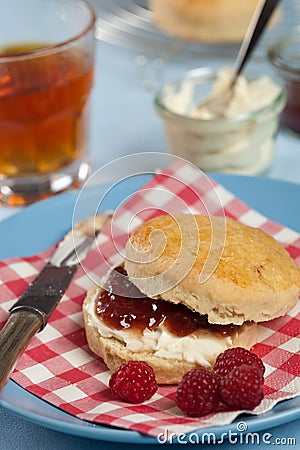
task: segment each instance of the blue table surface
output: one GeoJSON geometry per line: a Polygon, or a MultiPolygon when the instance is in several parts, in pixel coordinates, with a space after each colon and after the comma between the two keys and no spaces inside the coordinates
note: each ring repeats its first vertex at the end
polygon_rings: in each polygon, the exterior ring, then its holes
{"type": "MultiPolygon", "coordinates": [[[[162,125],[153,108],[153,91],[146,90],[141,87],[136,62],[138,52],[98,41],[96,46],[97,54],[97,61],[95,85],[92,102],[90,151],[92,165],[95,170],[111,160],[127,154],[145,151],[167,151],[162,125]]],[[[19,450],[36,449],[70,449],[74,450],[99,448],[116,450],[128,448],[130,444],[123,444],[97,441],[73,436],[50,430],[28,422],[0,408],[0,450],[9,450],[15,447],[19,450]]],[[[300,139],[284,131],[280,131],[277,140],[276,157],[267,177],[300,183],[300,139]]],[[[266,431],[272,434],[272,441],[276,447],[293,448],[300,448],[300,419],[266,431]],[[295,439],[289,443],[288,438],[295,439]]],[[[214,65],[218,67],[224,66],[224,61],[186,60],[178,61],[169,61],[164,70],[164,77],[167,78],[181,73],[185,70],[197,67],[199,65],[214,65]]],[[[247,447],[251,445],[226,442],[221,445],[223,449],[247,447]]],[[[0,220],[14,213],[16,210],[1,208],[0,213],[0,220]]],[[[270,73],[271,68],[267,64],[262,71],[270,73]]],[[[269,448],[268,444],[261,443],[260,448],[269,448]]],[[[210,447],[210,445],[201,445],[201,447],[210,447]]],[[[130,448],[138,447],[132,444],[130,448]]]]}

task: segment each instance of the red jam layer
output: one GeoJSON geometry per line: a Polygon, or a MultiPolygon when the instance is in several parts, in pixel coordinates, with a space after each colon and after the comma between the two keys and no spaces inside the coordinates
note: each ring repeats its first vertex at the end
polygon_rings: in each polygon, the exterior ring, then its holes
{"type": "Polygon", "coordinates": [[[102,291],[96,305],[96,314],[104,321],[107,326],[118,330],[131,329],[142,333],[147,328],[154,331],[163,323],[169,332],[179,337],[185,336],[199,329],[209,330],[217,333],[223,336],[230,335],[236,332],[238,326],[232,325],[221,325],[209,324],[206,316],[193,311],[181,304],[175,304],[162,300],[153,299],[143,296],[127,277],[127,273],[123,267],[118,267],[111,272],[106,283],[106,290],[102,291]],[[116,289],[121,293],[126,289],[128,296],[124,296],[113,294],[116,289]],[[122,278],[117,274],[123,274],[122,278]]]}

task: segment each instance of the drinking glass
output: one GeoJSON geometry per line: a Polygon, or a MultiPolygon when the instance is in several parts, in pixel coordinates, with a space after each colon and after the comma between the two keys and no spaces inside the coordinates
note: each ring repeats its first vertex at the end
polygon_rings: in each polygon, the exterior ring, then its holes
{"type": "Polygon", "coordinates": [[[8,205],[24,205],[82,184],[89,174],[88,152],[89,118],[89,100],[93,84],[94,60],[94,33],[95,15],[91,6],[83,0],[15,0],[11,2],[2,2],[0,19],[0,203],[8,205]]]}

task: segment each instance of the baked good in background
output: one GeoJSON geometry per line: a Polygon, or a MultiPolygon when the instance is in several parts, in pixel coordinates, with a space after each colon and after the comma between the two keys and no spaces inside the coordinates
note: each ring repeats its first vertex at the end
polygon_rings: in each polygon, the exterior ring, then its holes
{"type": "Polygon", "coordinates": [[[83,307],[83,313],[87,340],[92,351],[101,357],[110,369],[114,370],[127,360],[144,360],[153,367],[158,383],[178,383],[186,372],[196,367],[211,369],[218,354],[231,347],[251,348],[257,341],[257,323],[282,316],[296,304],[300,291],[300,268],[280,244],[261,230],[247,226],[228,218],[186,214],[175,216],[162,215],[148,221],[135,231],[127,242],[124,266],[112,271],[108,276],[105,289],[97,287],[88,292],[83,307]],[[123,282],[121,296],[115,293],[123,282]]]}
{"type": "MultiPolygon", "coordinates": [[[[210,43],[231,43],[240,42],[243,38],[259,0],[153,0],[148,0],[149,8],[153,13],[153,20],[157,27],[168,35],[190,41],[198,41],[210,43]]],[[[271,25],[277,22],[280,14],[277,8],[271,20],[271,25]]]]}

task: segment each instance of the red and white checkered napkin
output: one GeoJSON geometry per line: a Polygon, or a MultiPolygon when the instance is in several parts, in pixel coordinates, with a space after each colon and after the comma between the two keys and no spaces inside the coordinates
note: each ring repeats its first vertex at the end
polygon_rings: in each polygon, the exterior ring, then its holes
{"type": "MultiPolygon", "coordinates": [[[[229,424],[240,412],[219,413],[201,418],[187,418],[174,404],[175,386],[161,386],[153,398],[140,406],[120,402],[111,394],[108,384],[110,373],[102,361],[91,353],[86,342],[81,311],[81,307],[86,291],[91,285],[91,279],[80,268],[66,294],[53,314],[46,328],[34,338],[20,359],[12,378],[27,390],[59,408],[82,419],[156,436],[167,429],[171,433],[189,432],[204,427],[229,424]]],[[[184,163],[178,163],[161,174],[156,176],[139,191],[119,207],[113,222],[113,241],[110,228],[100,236],[101,256],[97,250],[91,250],[85,264],[85,269],[100,273],[108,261],[115,264],[117,256],[128,237],[128,229],[139,225],[142,220],[164,211],[196,211],[223,214],[219,202],[220,198],[227,215],[249,225],[259,227],[283,243],[292,256],[300,263],[300,234],[267,219],[244,204],[221,186],[210,180],[194,168],[184,163]]],[[[300,305],[284,317],[260,325],[259,342],[254,349],[266,364],[265,399],[254,412],[259,414],[272,408],[279,401],[300,395],[300,357],[299,353],[300,333],[300,305]]],[[[6,322],[8,309],[38,273],[53,250],[49,250],[33,257],[9,259],[0,263],[0,327],[6,322]]]]}

